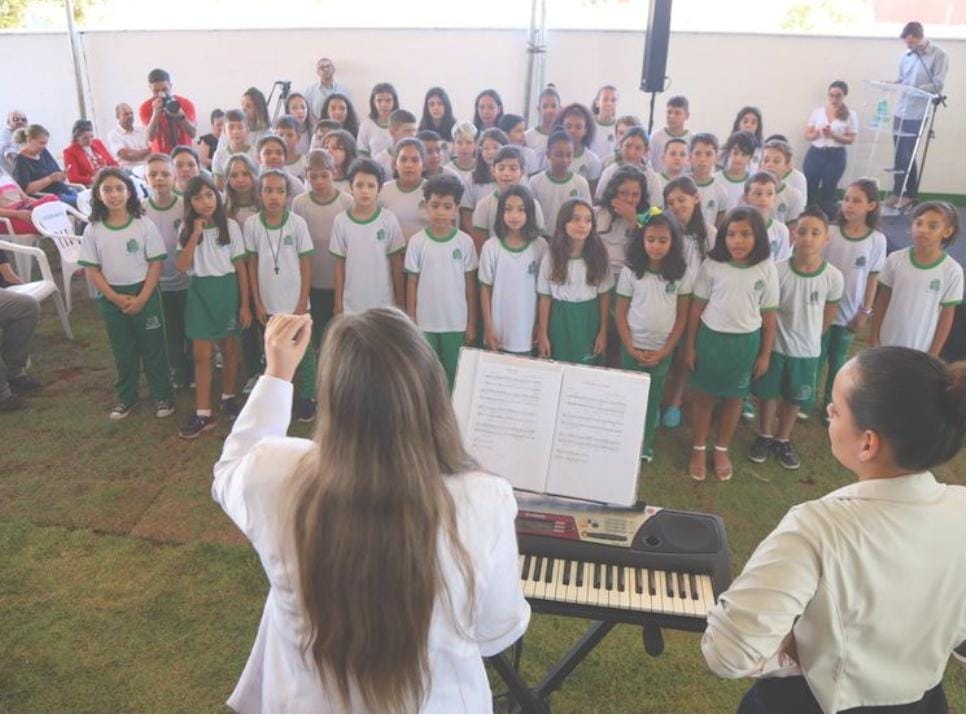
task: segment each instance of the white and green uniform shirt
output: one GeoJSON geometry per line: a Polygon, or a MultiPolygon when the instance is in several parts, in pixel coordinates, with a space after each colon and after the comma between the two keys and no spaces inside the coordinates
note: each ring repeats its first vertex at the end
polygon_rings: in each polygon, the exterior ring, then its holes
{"type": "Polygon", "coordinates": [[[726,212],[729,208],[726,188],[714,176],[702,184],[695,182],[699,196],[701,209],[705,223],[709,226],[716,226],[718,214],[726,212]]]}
{"type": "Polygon", "coordinates": [[[860,309],[864,305],[867,282],[871,274],[878,274],[881,270],[886,257],[887,242],[885,236],[879,230],[872,230],[860,237],[850,237],[838,225],[830,225],[828,232],[828,241],[825,247],[824,256],[831,264],[840,270],[844,278],[844,293],[833,325],[846,326],[856,317],[860,309]]]}
{"type": "Polygon", "coordinates": [[[378,202],[380,206],[392,212],[395,216],[399,224],[404,237],[411,237],[429,225],[423,190],[424,183],[423,179],[417,187],[409,191],[402,189],[396,179],[384,183],[379,195],[378,202]]]}
{"type": "Polygon", "coordinates": [[[614,216],[611,211],[601,205],[596,210],[595,214],[596,232],[598,237],[603,243],[608,255],[609,267],[615,281],[625,262],[629,241],[628,232],[631,227],[628,222],[618,216],[614,216]]]}
{"type": "Polygon", "coordinates": [[[80,250],[79,265],[99,269],[107,282],[113,286],[123,286],[137,284],[145,281],[150,262],[163,262],[167,257],[167,251],[162,238],[154,223],[145,217],[135,218],[130,216],[128,222],[120,227],[113,227],[102,221],[92,222],[84,231],[80,250]]]}
{"type": "Polygon", "coordinates": [[[783,181],[777,191],[774,217],[786,224],[796,221],[803,210],[806,199],[806,195],[802,195],[797,189],[783,181]]]}
{"type": "Polygon", "coordinates": [[[392,146],[394,142],[387,126],[382,126],[372,119],[368,117],[361,121],[358,131],[357,140],[357,149],[362,154],[372,157],[392,146]]]}
{"type": "MultiPolygon", "coordinates": [[[[537,225],[542,227],[544,236],[552,237],[555,232],[557,214],[564,203],[571,199],[580,199],[591,205],[590,189],[587,180],[580,175],[571,173],[563,180],[555,180],[548,170],[535,175],[530,180],[530,189],[537,203],[541,207],[545,222],[542,217],[537,216],[537,225]]],[[[494,229],[494,224],[490,229],[491,233],[494,229]]]]}
{"type": "Polygon", "coordinates": [[[779,302],[779,279],[774,262],[768,259],[752,266],[735,264],[731,261],[721,262],[708,258],[701,265],[694,283],[694,298],[707,302],[702,314],[702,322],[714,331],[735,334],[752,333],[762,326],[761,311],[777,310],[779,302]]]}
{"type": "MultiPolygon", "coordinates": [[[[604,165],[594,152],[584,147],[580,152],[576,153],[569,167],[569,170],[582,176],[589,181],[597,181],[600,177],[604,165]]],[[[544,159],[542,169],[549,169],[549,164],[548,159],[544,159]]]]}
{"type": "Polygon", "coordinates": [[[801,172],[792,168],[785,175],[782,181],[795,189],[799,193],[802,198],[802,205],[806,204],[806,200],[808,193],[807,188],[808,186],[806,176],[801,172]]]}
{"type": "Polygon", "coordinates": [[[489,238],[483,246],[479,263],[478,279],[482,284],[492,287],[491,306],[493,324],[503,350],[515,353],[526,353],[532,350],[532,335],[536,317],[537,297],[536,291],[537,277],[542,259],[549,249],[545,239],[538,238],[518,250],[510,249],[498,236],[489,238]]]}
{"type": "Polygon", "coordinates": [[[383,169],[384,173],[385,181],[393,180],[393,168],[394,162],[393,147],[391,146],[372,157],[383,169]]]}
{"type": "Polygon", "coordinates": [[[654,206],[664,207],[664,199],[663,184],[660,176],[648,165],[638,167],[634,165],[613,162],[603,170],[594,193],[597,201],[601,201],[607,185],[616,172],[623,166],[634,166],[644,174],[648,193],[649,205],[654,206]]]}
{"type": "Polygon", "coordinates": [[[523,157],[524,171],[524,175],[528,177],[529,176],[534,175],[540,171],[540,159],[538,154],[533,149],[528,146],[521,146],[519,147],[523,157]]]}
{"type": "Polygon", "coordinates": [[[790,242],[790,232],[786,224],[777,219],[768,219],[766,226],[770,248],[770,258],[775,262],[781,261],[789,258],[792,254],[792,246],[790,242]]]}
{"type": "Polygon", "coordinates": [[[353,313],[360,312],[376,307],[393,306],[395,302],[390,263],[390,256],[404,250],[405,244],[403,234],[396,217],[390,210],[379,207],[371,218],[362,221],[354,218],[349,211],[339,215],[334,221],[330,250],[335,257],[345,260],[345,284],[343,288],[343,311],[353,313]]]}
{"type": "Polygon", "coordinates": [[[715,227],[706,223],[706,237],[703,245],[689,234],[683,235],[683,255],[685,259],[687,268],[687,274],[694,280],[700,268],[708,253],[715,247],[716,239],[718,233],[715,227]]]}
{"type": "Polygon", "coordinates": [[[570,257],[568,261],[565,283],[559,284],[552,281],[550,277],[551,269],[551,255],[548,250],[541,260],[537,283],[537,292],[542,295],[551,297],[554,301],[563,301],[571,303],[579,303],[596,299],[598,295],[610,291],[614,286],[614,278],[610,271],[594,285],[588,284],[586,279],[587,269],[586,263],[582,256],[570,257]]]}
{"type": "Polygon", "coordinates": [[[467,191],[470,191],[470,187],[472,186],[472,176],[474,172],[474,163],[470,169],[464,169],[460,167],[456,158],[454,158],[444,165],[444,166],[454,171],[458,175],[467,191]]]}
{"type": "Polygon", "coordinates": [[[540,158],[545,157],[547,149],[547,145],[549,134],[544,132],[537,126],[526,131],[525,136],[525,141],[527,146],[537,153],[540,158]]]}
{"type": "Polygon", "coordinates": [[[225,144],[217,149],[211,163],[211,170],[213,175],[217,177],[226,178],[228,161],[234,154],[246,154],[256,165],[258,161],[256,146],[252,144],[241,150],[233,151],[230,149],[229,145],[225,144]]]}
{"type": "MultiPolygon", "coordinates": [[[[242,231],[235,221],[227,220],[229,243],[221,245],[219,241],[220,237],[219,229],[215,226],[205,227],[198,243],[194,250],[193,261],[187,273],[192,276],[205,277],[219,277],[235,273],[234,263],[246,259],[246,251],[242,231]]],[[[179,247],[178,252],[184,250],[179,247]]]]}
{"type": "Polygon", "coordinates": [[[434,333],[464,332],[467,326],[468,310],[466,291],[466,273],[478,270],[478,258],[473,241],[467,233],[454,229],[446,238],[435,238],[428,228],[413,235],[408,243],[405,258],[405,271],[417,275],[417,325],[423,331],[434,333]]]}
{"type": "Polygon", "coordinates": [[[780,294],[777,327],[773,347],[774,351],[791,358],[816,358],[820,356],[824,314],[827,304],[840,302],[844,289],[844,280],[841,272],[827,261],[823,261],[820,268],[810,273],[803,273],[797,270],[792,258],[775,263],[780,283],[780,294]]]}
{"type": "MultiPolygon", "coordinates": [[[[482,230],[488,234],[495,234],[495,223],[499,208],[500,193],[497,189],[478,201],[473,214],[473,228],[482,230]]],[[[537,226],[544,227],[546,215],[543,208],[538,200],[534,199],[534,205],[537,226]]]]}
{"type": "Polygon", "coordinates": [[[725,189],[727,198],[727,207],[729,211],[743,203],[742,202],[745,184],[750,174],[745,175],[740,179],[734,179],[729,176],[725,169],[714,175],[715,180],[725,189]]]}
{"type": "Polygon", "coordinates": [[[649,146],[648,155],[652,168],[657,172],[661,172],[664,167],[663,162],[666,144],[672,139],[681,138],[688,144],[693,134],[692,130],[686,129],[683,133],[672,134],[665,126],[651,134],[649,138],[649,146]]]}
{"type": "Polygon", "coordinates": [[[616,146],[616,140],[615,131],[616,119],[606,124],[602,123],[595,117],[595,131],[593,139],[591,143],[590,150],[600,159],[602,163],[605,158],[614,154],[616,146]]]}
{"type": "Polygon", "coordinates": [[[315,251],[312,260],[311,288],[327,290],[335,288],[335,258],[329,250],[334,222],[337,216],[352,208],[355,202],[350,195],[341,191],[337,191],[335,197],[330,201],[322,203],[315,199],[310,191],[296,198],[292,206],[293,213],[305,220],[315,251]]]}
{"type": "Polygon", "coordinates": [[[635,347],[644,350],[658,350],[664,346],[675,325],[679,297],[688,296],[692,293],[693,281],[689,270],[679,280],[667,281],[658,273],[647,269],[639,280],[631,268],[624,266],[619,277],[616,291],[617,295],[630,299],[627,320],[635,347]]]}
{"type": "Polygon", "coordinates": [[[303,183],[304,186],[306,177],[307,159],[305,155],[300,154],[293,162],[286,162],[283,168],[286,173],[294,177],[303,183]]]}
{"type": "Polygon", "coordinates": [[[159,232],[167,251],[167,257],[164,263],[159,283],[160,291],[171,292],[185,290],[189,283],[189,276],[177,270],[175,263],[179,242],[179,234],[183,217],[183,202],[181,197],[174,194],[172,200],[168,206],[162,207],[156,204],[152,198],[144,199],[142,203],[145,211],[145,217],[153,223],[159,232]]]}
{"type": "Polygon", "coordinates": [[[891,253],[885,260],[879,278],[880,284],[891,289],[890,300],[880,330],[880,343],[885,346],[892,345],[908,347],[923,351],[929,351],[934,337],[941,309],[945,306],[954,306],[962,303],[964,292],[964,274],[960,264],[944,252],[937,261],[927,266],[919,264],[915,258],[915,249],[911,247],[891,253]]]}
{"type": "Polygon", "coordinates": [[[262,303],[269,314],[290,314],[295,312],[301,294],[301,258],[310,257],[315,251],[305,219],[287,210],[280,223],[272,225],[267,222],[263,212],[249,218],[245,224],[244,231],[245,246],[249,254],[257,255],[257,284],[262,303]]]}
{"type": "Polygon", "coordinates": [[[253,204],[239,206],[234,210],[228,212],[228,219],[234,221],[243,231],[243,227],[248,218],[258,213],[259,207],[253,204]]]}

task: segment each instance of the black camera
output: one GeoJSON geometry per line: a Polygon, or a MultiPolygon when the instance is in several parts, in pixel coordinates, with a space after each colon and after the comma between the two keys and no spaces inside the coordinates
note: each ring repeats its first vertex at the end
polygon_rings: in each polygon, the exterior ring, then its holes
{"type": "Polygon", "coordinates": [[[182,107],[178,100],[167,94],[163,96],[163,109],[166,114],[174,117],[179,115],[182,111],[182,107]]]}

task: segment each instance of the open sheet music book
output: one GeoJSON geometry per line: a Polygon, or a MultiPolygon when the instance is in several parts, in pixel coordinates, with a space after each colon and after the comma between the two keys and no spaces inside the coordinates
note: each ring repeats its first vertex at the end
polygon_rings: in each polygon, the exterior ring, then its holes
{"type": "Polygon", "coordinates": [[[625,506],[635,504],[649,382],[648,374],[553,362],[468,348],[461,350],[452,401],[466,448],[484,468],[509,480],[516,489],[625,506]]]}

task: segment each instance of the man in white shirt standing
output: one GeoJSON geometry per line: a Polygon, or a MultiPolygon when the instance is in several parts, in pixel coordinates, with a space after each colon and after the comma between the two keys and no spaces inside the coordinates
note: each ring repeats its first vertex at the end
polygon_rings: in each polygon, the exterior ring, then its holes
{"type": "Polygon", "coordinates": [[[335,65],[331,59],[323,57],[316,61],[316,72],[320,80],[309,86],[305,93],[306,98],[316,119],[320,118],[325,100],[330,94],[339,93],[348,97],[348,91],[335,80],[335,65]]]}
{"type": "Polygon", "coordinates": [[[151,152],[143,130],[134,126],[134,113],[131,107],[125,103],[121,103],[114,108],[117,124],[109,133],[107,139],[110,151],[123,167],[130,169],[144,165],[146,159],[151,152]]]}
{"type": "MultiPolygon", "coordinates": [[[[918,193],[918,174],[916,159],[913,155],[927,110],[927,99],[906,93],[902,97],[896,109],[893,124],[895,151],[893,192],[886,200],[885,205],[901,209],[915,201],[918,193]]],[[[900,36],[908,49],[900,61],[897,83],[938,95],[942,93],[949,63],[944,51],[924,37],[923,26],[915,21],[906,24],[900,36]]]]}

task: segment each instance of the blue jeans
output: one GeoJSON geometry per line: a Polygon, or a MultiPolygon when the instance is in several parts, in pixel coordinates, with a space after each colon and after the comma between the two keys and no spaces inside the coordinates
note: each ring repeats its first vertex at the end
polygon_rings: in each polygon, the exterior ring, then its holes
{"type": "MultiPolygon", "coordinates": [[[[738,713],[824,713],[803,676],[792,677],[760,679],[755,681],[743,697],[738,709],[738,713]]],[[[919,700],[911,703],[877,707],[857,707],[845,710],[839,713],[947,713],[948,706],[941,682],[931,689],[925,692],[919,700]]]]}
{"type": "Polygon", "coordinates": [[[803,161],[803,172],[807,180],[808,193],[807,205],[820,207],[830,218],[834,220],[837,209],[837,203],[835,199],[835,193],[846,167],[847,151],[845,147],[817,147],[811,146],[808,151],[803,161]]]}
{"type": "Polygon", "coordinates": [[[905,196],[914,199],[918,196],[918,177],[916,161],[911,161],[922,123],[922,119],[907,119],[895,116],[893,124],[895,153],[895,167],[893,193],[899,196],[905,186],[905,196]]]}

